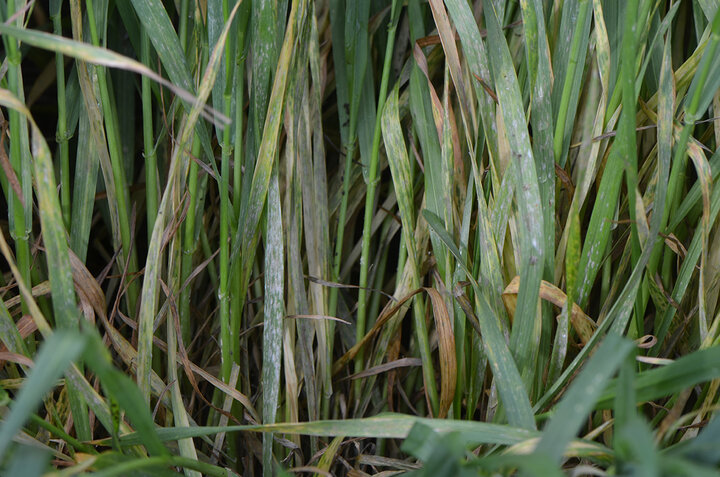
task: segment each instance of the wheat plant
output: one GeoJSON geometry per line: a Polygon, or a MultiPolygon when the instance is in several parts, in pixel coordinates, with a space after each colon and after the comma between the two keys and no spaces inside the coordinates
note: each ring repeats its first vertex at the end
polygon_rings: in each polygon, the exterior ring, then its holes
{"type": "Polygon", "coordinates": [[[0,189],[0,254],[0,473],[4,475],[325,475],[570,475],[719,476],[720,419],[716,419],[720,382],[720,187],[720,5],[717,0],[291,0],[0,0],[0,189]]]}

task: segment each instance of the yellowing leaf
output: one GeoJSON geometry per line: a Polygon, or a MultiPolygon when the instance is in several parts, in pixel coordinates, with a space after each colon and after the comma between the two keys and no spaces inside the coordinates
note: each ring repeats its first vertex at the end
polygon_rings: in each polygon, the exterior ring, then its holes
{"type": "MultiPolygon", "coordinates": [[[[576,303],[573,303],[572,313],[570,318],[573,326],[578,334],[583,345],[588,342],[598,325],[587,315],[583,311],[576,303]]],[[[566,294],[560,289],[547,281],[543,280],[540,287],[540,298],[553,304],[561,308],[565,305],[567,298],[566,294]]],[[[507,286],[503,292],[502,297],[507,311],[510,317],[511,321],[514,320],[515,310],[520,281],[520,277],[516,276],[507,286]]]]}

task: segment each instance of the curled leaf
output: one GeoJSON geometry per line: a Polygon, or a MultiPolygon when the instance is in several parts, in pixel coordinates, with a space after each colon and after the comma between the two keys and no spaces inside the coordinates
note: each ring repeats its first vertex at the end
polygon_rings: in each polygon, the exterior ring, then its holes
{"type": "MultiPolygon", "coordinates": [[[[572,313],[570,318],[571,322],[583,345],[587,344],[598,325],[587,315],[583,311],[576,303],[573,303],[572,313]]],[[[540,287],[540,298],[562,308],[566,305],[567,298],[566,294],[560,289],[547,281],[543,280],[540,287]]],[[[503,292],[502,297],[507,311],[512,321],[514,319],[518,290],[519,292],[520,277],[516,276],[507,286],[503,292]]]]}

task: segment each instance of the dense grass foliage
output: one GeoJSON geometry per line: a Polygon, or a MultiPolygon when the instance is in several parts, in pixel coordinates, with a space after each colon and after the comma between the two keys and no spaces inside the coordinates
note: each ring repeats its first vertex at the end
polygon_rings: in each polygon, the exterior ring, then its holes
{"type": "Polygon", "coordinates": [[[720,358],[720,187],[720,9],[716,0],[506,0],[173,0],[0,0],[0,32],[3,48],[0,75],[0,178],[4,215],[0,227],[0,475],[270,475],[287,472],[361,476],[410,472],[416,475],[718,475],[720,358]]]}

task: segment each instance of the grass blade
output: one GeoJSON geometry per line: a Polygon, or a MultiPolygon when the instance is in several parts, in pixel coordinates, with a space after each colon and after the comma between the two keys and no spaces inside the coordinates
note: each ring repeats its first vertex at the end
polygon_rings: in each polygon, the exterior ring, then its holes
{"type": "Polygon", "coordinates": [[[0,428],[0,458],[4,456],[12,442],[13,438],[42,400],[47,392],[51,390],[67,368],[84,350],[86,338],[77,332],[69,331],[56,332],[47,340],[35,359],[35,365],[24,385],[14,402],[9,415],[3,422],[0,428]]]}
{"type": "MultiPolygon", "coordinates": [[[[169,428],[158,428],[158,435],[162,441],[171,441],[183,438],[203,436],[223,432],[249,431],[322,436],[372,437],[393,438],[405,438],[415,423],[419,422],[426,425],[437,432],[443,433],[456,431],[461,433],[468,444],[514,444],[536,436],[538,432],[515,427],[490,423],[421,418],[401,414],[385,413],[375,417],[358,419],[318,421],[305,423],[283,423],[263,426],[255,425],[215,427],[169,428]]],[[[140,436],[136,433],[121,436],[121,443],[127,446],[140,444],[140,436]]]]}
{"type": "Polygon", "coordinates": [[[570,441],[579,430],[588,413],[593,409],[595,403],[600,397],[605,384],[616,371],[632,348],[633,344],[617,335],[612,334],[607,337],[584,367],[582,372],[574,381],[558,405],[555,413],[545,429],[535,452],[547,455],[559,462],[566,447],[570,441]]]}
{"type": "MultiPolygon", "coordinates": [[[[505,407],[508,419],[511,425],[535,430],[535,421],[530,407],[530,403],[517,367],[508,348],[504,337],[498,325],[498,320],[485,300],[477,283],[472,279],[472,275],[469,270],[465,270],[475,292],[475,297],[479,326],[483,334],[483,345],[496,381],[500,397],[505,407]]],[[[463,263],[461,254],[441,224],[440,219],[427,210],[423,210],[423,214],[431,229],[444,243],[453,254],[460,265],[463,263]]]]}
{"type": "MultiPolygon", "coordinates": [[[[279,396],[282,344],[282,333],[283,319],[285,314],[283,298],[284,282],[284,250],[277,168],[276,166],[271,177],[268,199],[266,235],[268,252],[266,258],[265,297],[263,340],[263,410],[263,423],[270,424],[275,423],[279,396]]],[[[263,465],[265,469],[272,470],[272,434],[263,434],[263,465]]]]}
{"type": "MultiPolygon", "coordinates": [[[[151,384],[151,371],[153,324],[155,319],[159,288],[158,284],[163,236],[167,218],[170,213],[170,201],[174,191],[175,183],[186,176],[188,169],[188,161],[183,149],[193,134],[195,125],[198,120],[202,106],[211,93],[213,83],[218,71],[221,48],[225,41],[232,22],[228,22],[208,63],[197,99],[180,133],[179,145],[174,152],[170,167],[168,184],[163,194],[149,247],[141,296],[142,300],[138,322],[138,362],[137,375],[138,385],[145,400],[149,404],[151,384]]],[[[229,16],[233,17],[239,5],[238,3],[229,16]]]]}
{"type": "Polygon", "coordinates": [[[519,172],[515,177],[517,181],[516,189],[519,194],[516,198],[523,230],[520,234],[521,252],[520,276],[521,286],[518,298],[516,319],[510,336],[510,345],[521,373],[526,383],[533,382],[540,337],[539,321],[537,317],[538,296],[544,261],[543,216],[537,175],[525,119],[525,115],[520,100],[521,96],[510,54],[502,34],[493,6],[485,1],[485,16],[488,28],[488,38],[491,64],[496,83],[496,90],[506,129],[507,136],[515,165],[519,172]]]}

